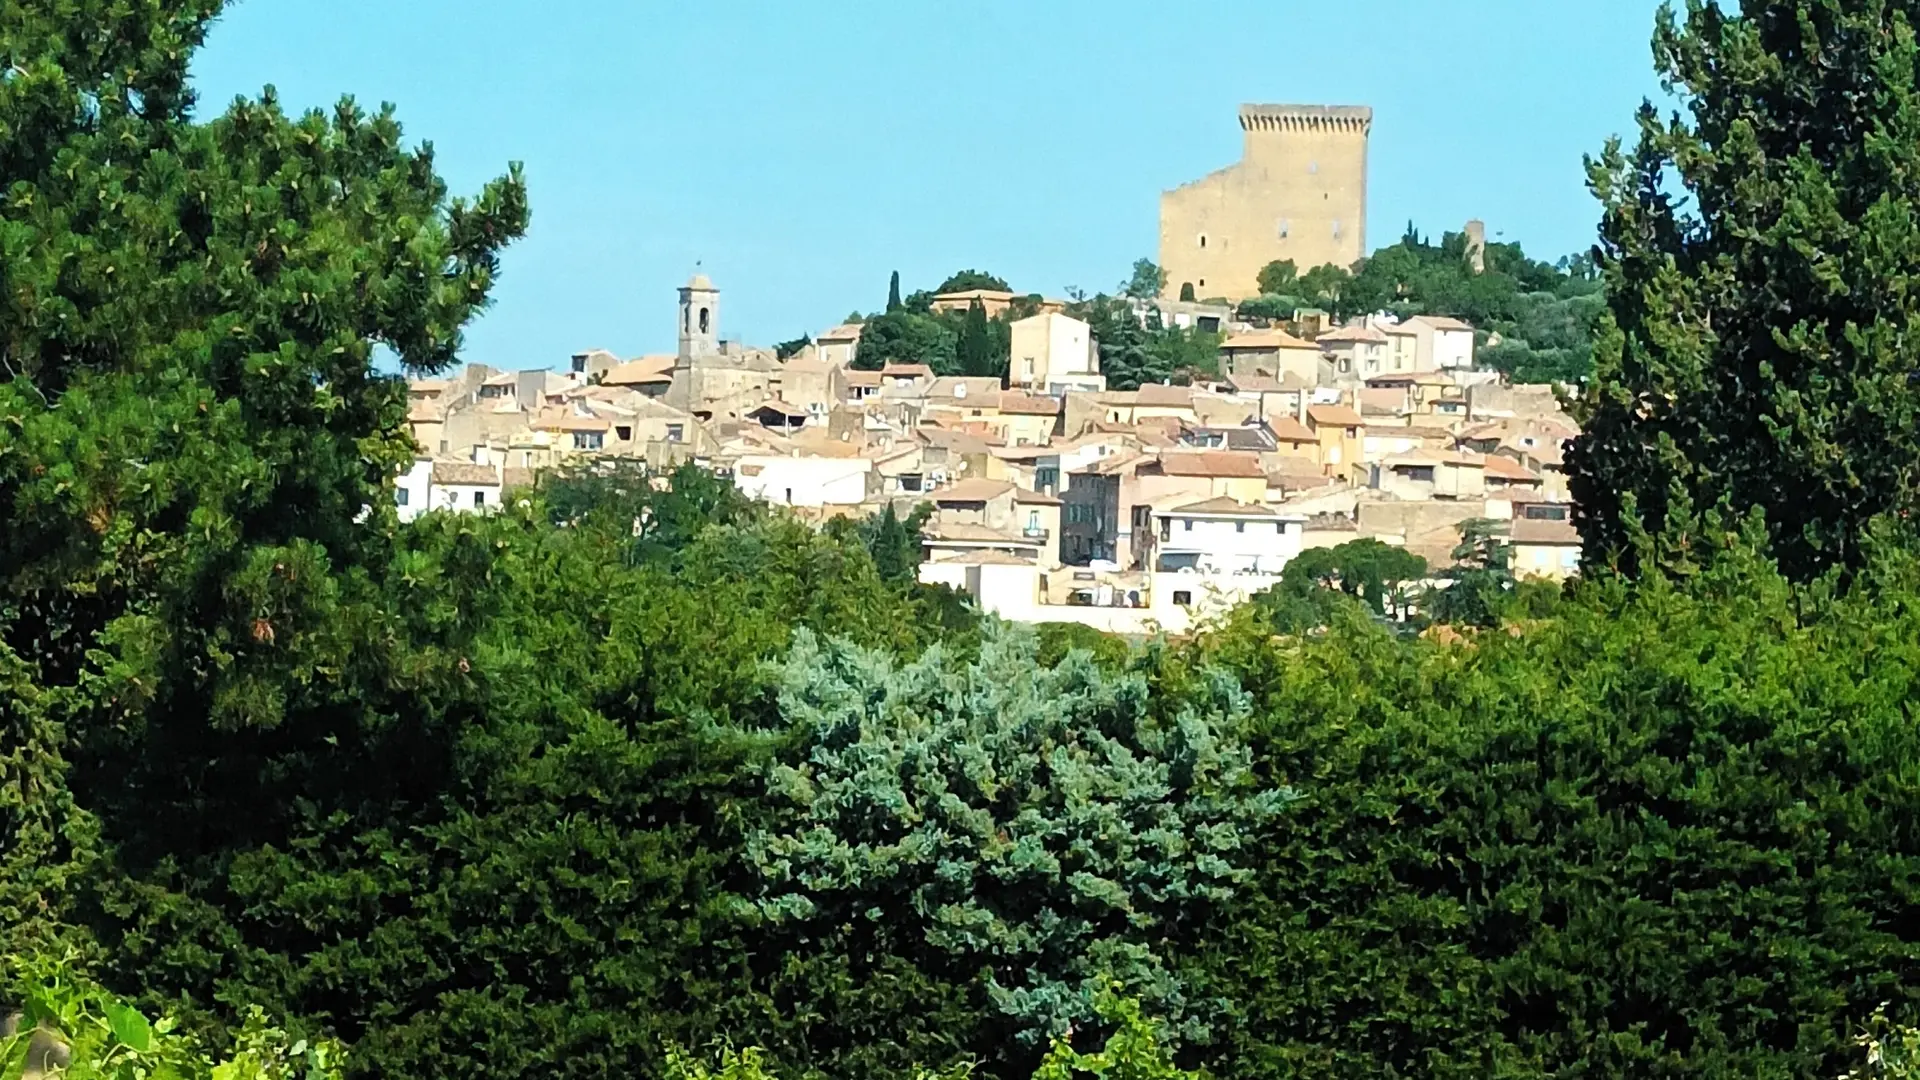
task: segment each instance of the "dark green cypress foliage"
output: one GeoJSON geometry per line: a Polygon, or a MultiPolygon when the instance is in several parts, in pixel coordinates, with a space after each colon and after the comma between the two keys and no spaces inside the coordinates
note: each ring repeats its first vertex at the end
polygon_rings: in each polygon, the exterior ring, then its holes
{"type": "Polygon", "coordinates": [[[1589,167],[1592,188],[1605,207],[1599,252],[1610,308],[1596,349],[1597,371],[1581,402],[1585,431],[1571,449],[1569,467],[1589,563],[1637,566],[1636,520],[1675,553],[1690,547],[1678,520],[1683,505],[1703,514],[1725,504],[1736,518],[1759,506],[1782,567],[1798,579],[1862,561],[1864,532],[1876,518],[1910,514],[1920,474],[1920,340],[1911,332],[1920,312],[1920,54],[1913,27],[1916,5],[1898,0],[1790,0],[1781,3],[1689,4],[1683,17],[1663,17],[1654,41],[1658,70],[1682,99],[1683,110],[1669,118],[1643,105],[1632,152],[1614,142],[1589,167]]]}
{"type": "Polygon", "coordinates": [[[997,368],[992,337],[983,305],[976,299],[969,307],[961,326],[957,351],[961,375],[983,377],[1002,374],[997,368]]]}

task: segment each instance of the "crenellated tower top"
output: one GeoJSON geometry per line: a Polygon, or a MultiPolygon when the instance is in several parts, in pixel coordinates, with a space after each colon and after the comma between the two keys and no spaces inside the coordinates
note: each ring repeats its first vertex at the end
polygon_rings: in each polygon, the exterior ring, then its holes
{"type": "Polygon", "coordinates": [[[1344,133],[1364,136],[1369,134],[1373,116],[1372,109],[1366,106],[1328,106],[1261,104],[1243,104],[1239,111],[1240,124],[1246,133],[1283,132],[1344,133]]]}

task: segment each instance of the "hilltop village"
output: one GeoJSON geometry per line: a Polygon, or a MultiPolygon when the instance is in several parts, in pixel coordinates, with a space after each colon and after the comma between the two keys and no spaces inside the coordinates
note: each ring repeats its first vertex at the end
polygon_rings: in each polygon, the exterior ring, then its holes
{"type": "Polygon", "coordinates": [[[729,477],[743,491],[814,521],[892,512],[919,522],[925,547],[920,579],[968,592],[984,609],[1014,621],[1079,623],[1110,632],[1180,631],[1277,583],[1286,564],[1304,550],[1370,537],[1448,566],[1467,522],[1500,522],[1516,575],[1560,579],[1575,572],[1580,546],[1569,517],[1561,447],[1577,430],[1548,385],[1517,385],[1476,366],[1477,330],[1456,318],[1367,316],[1335,325],[1319,310],[1280,320],[1241,318],[1232,305],[1166,300],[1133,302],[1139,322],[1198,328],[1218,336],[1218,368],[1123,390],[1108,387],[1097,337],[1068,301],[982,288],[931,296],[931,311],[978,313],[1005,327],[1008,347],[1005,376],[940,375],[926,362],[863,363],[863,323],[832,325],[789,352],[743,345],[723,337],[720,288],[699,273],[678,290],[677,353],[625,359],[600,349],[577,352],[561,370],[502,371],[472,364],[452,378],[412,382],[409,421],[421,453],[396,490],[403,517],[434,508],[488,511],[551,468],[625,457],[662,471],[689,461],[729,477]]]}

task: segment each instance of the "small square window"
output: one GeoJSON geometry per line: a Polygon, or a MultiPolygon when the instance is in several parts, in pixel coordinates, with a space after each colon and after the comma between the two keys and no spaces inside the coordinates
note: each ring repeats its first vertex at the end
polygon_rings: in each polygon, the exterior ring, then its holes
{"type": "Polygon", "coordinates": [[[397,506],[405,507],[409,505],[410,494],[407,488],[401,487],[396,489],[395,496],[397,506]]]}
{"type": "Polygon", "coordinates": [[[1245,533],[1245,522],[1235,522],[1235,529],[1236,533],[1245,533]]]}
{"type": "Polygon", "coordinates": [[[472,497],[472,502],[473,506],[478,507],[485,505],[485,493],[482,491],[474,491],[472,497]]]}
{"type": "Polygon", "coordinates": [[[1186,607],[1192,606],[1192,595],[1191,591],[1183,590],[1176,590],[1173,594],[1173,601],[1177,606],[1186,607]]]}

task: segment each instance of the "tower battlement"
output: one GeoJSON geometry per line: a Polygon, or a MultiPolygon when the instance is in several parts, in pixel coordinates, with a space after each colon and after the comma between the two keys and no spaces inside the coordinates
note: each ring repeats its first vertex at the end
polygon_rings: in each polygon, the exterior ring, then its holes
{"type": "Polygon", "coordinates": [[[1277,260],[1291,261],[1300,272],[1327,264],[1351,268],[1365,253],[1367,155],[1373,114],[1371,107],[1249,103],[1238,108],[1244,146],[1241,161],[1162,194],[1160,261],[1170,296],[1190,291],[1197,297],[1238,299],[1257,294],[1260,269],[1277,260]]]}
{"type": "Polygon", "coordinates": [[[1249,103],[1240,106],[1239,117],[1241,128],[1247,132],[1293,132],[1346,133],[1365,136],[1369,133],[1373,116],[1372,108],[1364,106],[1322,106],[1249,103]]]}

